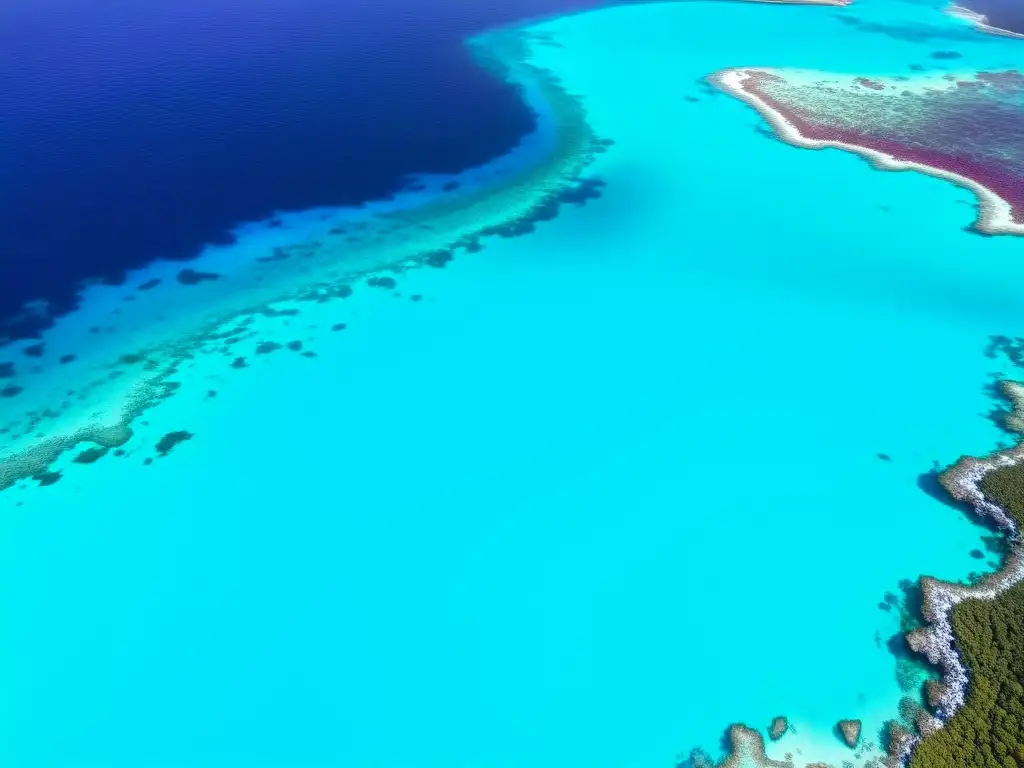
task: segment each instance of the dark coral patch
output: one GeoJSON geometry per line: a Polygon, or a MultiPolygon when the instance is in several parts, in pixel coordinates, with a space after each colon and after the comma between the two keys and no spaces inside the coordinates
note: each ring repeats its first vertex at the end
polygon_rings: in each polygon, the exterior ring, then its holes
{"type": "Polygon", "coordinates": [[[91,464],[97,461],[101,458],[106,455],[109,449],[101,447],[94,447],[82,451],[74,457],[73,462],[80,464],[91,464]]]}
{"type": "Polygon", "coordinates": [[[223,246],[231,246],[237,244],[237,238],[231,231],[224,231],[211,238],[210,242],[212,245],[223,246]]]}
{"type": "Polygon", "coordinates": [[[0,397],[9,398],[17,395],[24,391],[24,388],[18,385],[10,384],[0,389],[0,397]]]}
{"type": "Polygon", "coordinates": [[[458,182],[453,181],[445,183],[442,187],[442,191],[447,192],[451,192],[457,190],[460,186],[458,182]]]}
{"type": "Polygon", "coordinates": [[[982,537],[982,541],[986,550],[990,553],[1000,555],[1005,555],[1007,548],[1007,539],[1002,535],[987,535],[982,537]]]}
{"type": "Polygon", "coordinates": [[[301,351],[303,345],[301,341],[297,340],[292,340],[287,343],[287,348],[292,351],[301,351]]]}
{"type": "Polygon", "coordinates": [[[183,430],[179,430],[170,432],[161,437],[154,448],[161,457],[165,456],[177,445],[193,438],[193,434],[183,430]]]}
{"type": "Polygon", "coordinates": [[[272,255],[263,257],[257,257],[258,262],[266,263],[284,260],[290,257],[290,253],[279,247],[275,247],[272,252],[272,255]]]}
{"type": "Polygon", "coordinates": [[[62,474],[59,472],[43,471],[33,475],[32,478],[37,481],[40,487],[50,486],[56,483],[62,478],[62,474]]]}
{"type": "Polygon", "coordinates": [[[131,353],[120,356],[120,362],[126,364],[136,364],[142,362],[144,359],[143,355],[136,353],[131,353]]]}
{"type": "Polygon", "coordinates": [[[180,284],[190,286],[196,285],[203,282],[216,280],[220,278],[219,274],[211,272],[203,272],[188,268],[180,271],[177,275],[177,280],[180,284]]]}
{"type": "Polygon", "coordinates": [[[372,277],[367,280],[367,285],[385,289],[394,289],[397,285],[397,281],[393,278],[389,276],[383,276],[379,277],[372,277]]]}
{"type": "Polygon", "coordinates": [[[970,557],[974,558],[979,560],[984,559],[985,555],[980,549],[974,549],[969,552],[970,557]]]}
{"type": "Polygon", "coordinates": [[[299,310],[294,308],[281,309],[277,309],[270,307],[265,307],[258,310],[259,314],[270,318],[285,317],[292,317],[299,314],[299,310]]]}
{"type": "Polygon", "coordinates": [[[260,343],[256,348],[255,354],[261,355],[264,354],[269,354],[282,348],[280,343],[269,341],[260,343]]]}
{"type": "Polygon", "coordinates": [[[247,367],[247,363],[244,357],[237,357],[231,362],[231,367],[235,369],[239,369],[247,367]]]}
{"type": "Polygon", "coordinates": [[[38,357],[42,357],[45,347],[43,343],[36,343],[25,348],[23,352],[26,356],[38,358],[38,357]]]}
{"type": "Polygon", "coordinates": [[[15,374],[15,370],[14,363],[10,362],[0,363],[0,379],[6,379],[13,378],[15,374]]]}
{"type": "Polygon", "coordinates": [[[963,58],[961,53],[954,51],[938,50],[940,51],[935,51],[930,54],[931,58],[938,60],[953,60],[963,58]]]}
{"type": "Polygon", "coordinates": [[[891,462],[892,461],[891,456],[885,453],[877,453],[876,455],[879,459],[887,462],[891,462]]]}
{"type": "MultiPolygon", "coordinates": [[[[991,359],[996,359],[1002,354],[1009,362],[1018,367],[1024,367],[1024,338],[1019,337],[1013,338],[999,334],[989,336],[989,341],[982,354],[991,359]]],[[[992,397],[1002,398],[1002,392],[997,386],[991,385],[987,388],[992,397]]]]}
{"type": "Polygon", "coordinates": [[[314,358],[318,356],[316,352],[305,350],[300,353],[302,357],[309,358],[314,358]]]}
{"type": "Polygon", "coordinates": [[[857,85],[879,91],[884,90],[885,88],[884,84],[878,81],[863,77],[857,77],[854,81],[857,85]]]}
{"type": "Polygon", "coordinates": [[[59,364],[67,364],[73,362],[77,357],[73,354],[64,354],[59,359],[59,364]]]}
{"type": "Polygon", "coordinates": [[[438,250],[427,254],[423,260],[429,266],[436,268],[443,268],[454,258],[451,252],[447,250],[438,250]]]}
{"type": "Polygon", "coordinates": [[[344,323],[337,323],[331,326],[331,331],[338,331],[345,330],[348,326],[344,323]]]}
{"type": "Polygon", "coordinates": [[[146,291],[150,290],[154,288],[161,283],[161,278],[153,278],[140,284],[137,288],[138,291],[146,291]]]}

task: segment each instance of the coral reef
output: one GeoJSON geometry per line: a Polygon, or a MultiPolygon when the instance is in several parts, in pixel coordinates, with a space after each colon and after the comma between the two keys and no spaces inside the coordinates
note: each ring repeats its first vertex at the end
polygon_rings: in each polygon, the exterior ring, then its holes
{"type": "Polygon", "coordinates": [[[976,72],[971,75],[921,75],[914,78],[867,78],[797,70],[750,69],[728,69],[711,76],[711,82],[760,111],[781,138],[801,148],[836,148],[860,154],[884,170],[914,170],[942,178],[973,191],[979,201],[979,215],[972,229],[985,234],[1024,234],[1024,75],[1017,71],[976,72]]]}

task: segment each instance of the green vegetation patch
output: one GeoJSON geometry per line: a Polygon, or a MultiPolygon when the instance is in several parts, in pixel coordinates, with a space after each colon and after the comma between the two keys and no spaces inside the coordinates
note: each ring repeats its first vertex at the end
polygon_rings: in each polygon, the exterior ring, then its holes
{"type": "MultiPolygon", "coordinates": [[[[993,600],[965,600],[953,609],[952,625],[970,680],[966,703],[942,729],[922,741],[914,751],[908,768],[1024,768],[1024,583],[1019,583],[993,600]]],[[[1000,504],[1022,528],[1024,520],[1024,464],[993,470],[982,479],[980,486],[985,496],[1000,504]]]]}

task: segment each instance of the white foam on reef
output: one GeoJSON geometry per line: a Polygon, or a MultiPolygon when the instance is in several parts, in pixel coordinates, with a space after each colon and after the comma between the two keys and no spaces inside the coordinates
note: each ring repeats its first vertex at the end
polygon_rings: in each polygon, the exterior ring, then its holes
{"type": "Polygon", "coordinates": [[[1024,39],[1024,34],[989,25],[987,16],[955,3],[950,3],[946,9],[946,13],[952,17],[963,20],[974,27],[983,32],[1000,36],[1013,38],[1024,39]]]}
{"type": "Polygon", "coordinates": [[[38,472],[41,457],[48,459],[84,440],[95,442],[99,431],[126,427],[141,412],[167,395],[166,384],[191,356],[217,345],[215,337],[234,322],[291,299],[329,300],[350,281],[377,270],[408,268],[432,254],[464,247],[488,231],[525,220],[579,175],[594,145],[576,104],[529,64],[529,43],[517,29],[491,32],[468,42],[478,57],[513,83],[536,116],[537,128],[508,153],[485,164],[451,176],[425,174],[409,178],[409,188],[394,197],[353,208],[319,208],[296,213],[282,212],[267,221],[244,223],[234,229],[232,245],[207,245],[196,258],[187,262],[156,262],[130,273],[122,286],[92,285],[83,290],[79,308],[60,318],[38,340],[10,345],[0,353],[0,362],[13,361],[17,376],[0,384],[20,387],[21,391],[0,401],[0,489],[25,475],[25,456],[38,472]],[[24,350],[42,342],[42,356],[27,356],[24,350]],[[191,270],[192,285],[179,282],[182,270],[191,270]],[[144,291],[138,286],[155,281],[159,283],[144,291]]]}

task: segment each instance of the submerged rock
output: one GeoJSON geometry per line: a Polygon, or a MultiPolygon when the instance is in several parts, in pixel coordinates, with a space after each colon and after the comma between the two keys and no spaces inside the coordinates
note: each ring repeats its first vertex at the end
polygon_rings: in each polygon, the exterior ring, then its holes
{"type": "Polygon", "coordinates": [[[775,741],[779,739],[785,734],[788,729],[788,721],[786,717],[782,716],[773,717],[769,730],[769,735],[772,740],[775,741]]]}
{"type": "Polygon", "coordinates": [[[860,720],[852,719],[846,719],[838,722],[836,727],[844,742],[850,749],[855,748],[859,740],[862,725],[860,720]]]}

